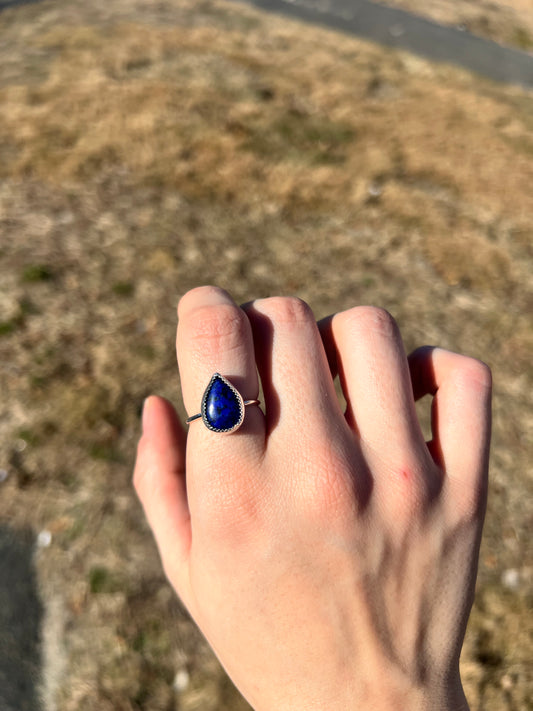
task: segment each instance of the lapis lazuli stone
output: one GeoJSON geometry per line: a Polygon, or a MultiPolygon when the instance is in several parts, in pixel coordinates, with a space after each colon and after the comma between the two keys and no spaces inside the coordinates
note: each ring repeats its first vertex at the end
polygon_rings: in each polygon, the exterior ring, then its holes
{"type": "Polygon", "coordinates": [[[230,385],[219,375],[215,373],[208,387],[204,396],[203,411],[204,420],[210,429],[219,432],[230,431],[237,427],[241,424],[243,417],[243,406],[238,394],[234,388],[230,385]]]}

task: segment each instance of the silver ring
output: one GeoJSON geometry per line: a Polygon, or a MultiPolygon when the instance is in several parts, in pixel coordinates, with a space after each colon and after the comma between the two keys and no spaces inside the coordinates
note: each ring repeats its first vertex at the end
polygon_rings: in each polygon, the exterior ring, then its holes
{"type": "Polygon", "coordinates": [[[202,419],[204,424],[209,430],[219,433],[227,433],[236,431],[244,422],[245,407],[249,405],[258,405],[260,401],[255,399],[251,400],[244,400],[238,390],[224,377],[216,372],[212,377],[203,394],[201,406],[201,412],[187,418],[186,423],[189,424],[195,420],[202,419]]]}

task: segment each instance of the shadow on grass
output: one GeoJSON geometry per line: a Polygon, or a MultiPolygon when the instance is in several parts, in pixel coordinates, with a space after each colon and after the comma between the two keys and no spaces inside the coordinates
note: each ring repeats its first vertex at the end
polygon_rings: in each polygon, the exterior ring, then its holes
{"type": "Polygon", "coordinates": [[[0,710],[5,711],[40,711],[40,706],[37,689],[40,671],[40,631],[42,615],[42,609],[37,590],[37,581],[33,565],[34,537],[16,532],[0,525],[0,710]]]}

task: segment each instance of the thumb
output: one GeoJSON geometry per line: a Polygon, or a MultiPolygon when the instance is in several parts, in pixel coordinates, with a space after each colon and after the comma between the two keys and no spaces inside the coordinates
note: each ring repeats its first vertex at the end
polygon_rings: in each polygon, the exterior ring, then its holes
{"type": "Polygon", "coordinates": [[[191,539],[190,515],[187,500],[185,473],[185,455],[186,437],[173,406],[166,399],[156,396],[150,396],[144,403],[142,420],[143,432],[137,448],[137,456],[133,478],[135,488],[155,537],[167,577],[176,588],[183,588],[183,584],[191,539]]]}

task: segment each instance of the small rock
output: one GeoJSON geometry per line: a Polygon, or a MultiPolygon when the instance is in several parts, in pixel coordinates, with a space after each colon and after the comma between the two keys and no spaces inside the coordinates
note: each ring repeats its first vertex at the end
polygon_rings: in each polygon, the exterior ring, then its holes
{"type": "Polygon", "coordinates": [[[2,483],[6,481],[9,475],[9,473],[8,471],[4,469],[0,469],[0,483],[2,483]]]}
{"type": "Polygon", "coordinates": [[[27,442],[23,439],[21,438],[16,440],[15,445],[14,445],[17,452],[21,452],[25,450],[27,446],[27,442]]]}
{"type": "Polygon", "coordinates": [[[514,686],[513,681],[510,675],[509,674],[505,674],[501,679],[500,683],[502,688],[507,691],[510,691],[513,687],[514,686]]]}
{"type": "Polygon", "coordinates": [[[515,590],[519,587],[520,579],[520,575],[517,569],[512,568],[504,571],[502,575],[502,582],[503,586],[510,590],[515,590]]]}
{"type": "Polygon", "coordinates": [[[190,681],[190,677],[188,671],[185,669],[181,669],[176,672],[173,684],[174,689],[178,692],[182,692],[186,690],[188,686],[190,681]]]}
{"type": "Polygon", "coordinates": [[[48,530],[45,529],[38,533],[37,540],[37,546],[40,548],[44,548],[48,547],[51,543],[52,539],[52,533],[48,530]]]}
{"type": "Polygon", "coordinates": [[[373,182],[369,185],[368,190],[368,194],[372,197],[376,198],[380,196],[382,193],[382,188],[378,183],[374,182],[373,182]]]}
{"type": "Polygon", "coordinates": [[[392,26],[389,29],[389,33],[394,37],[398,37],[402,36],[405,32],[404,28],[401,24],[397,24],[392,26]]]}

